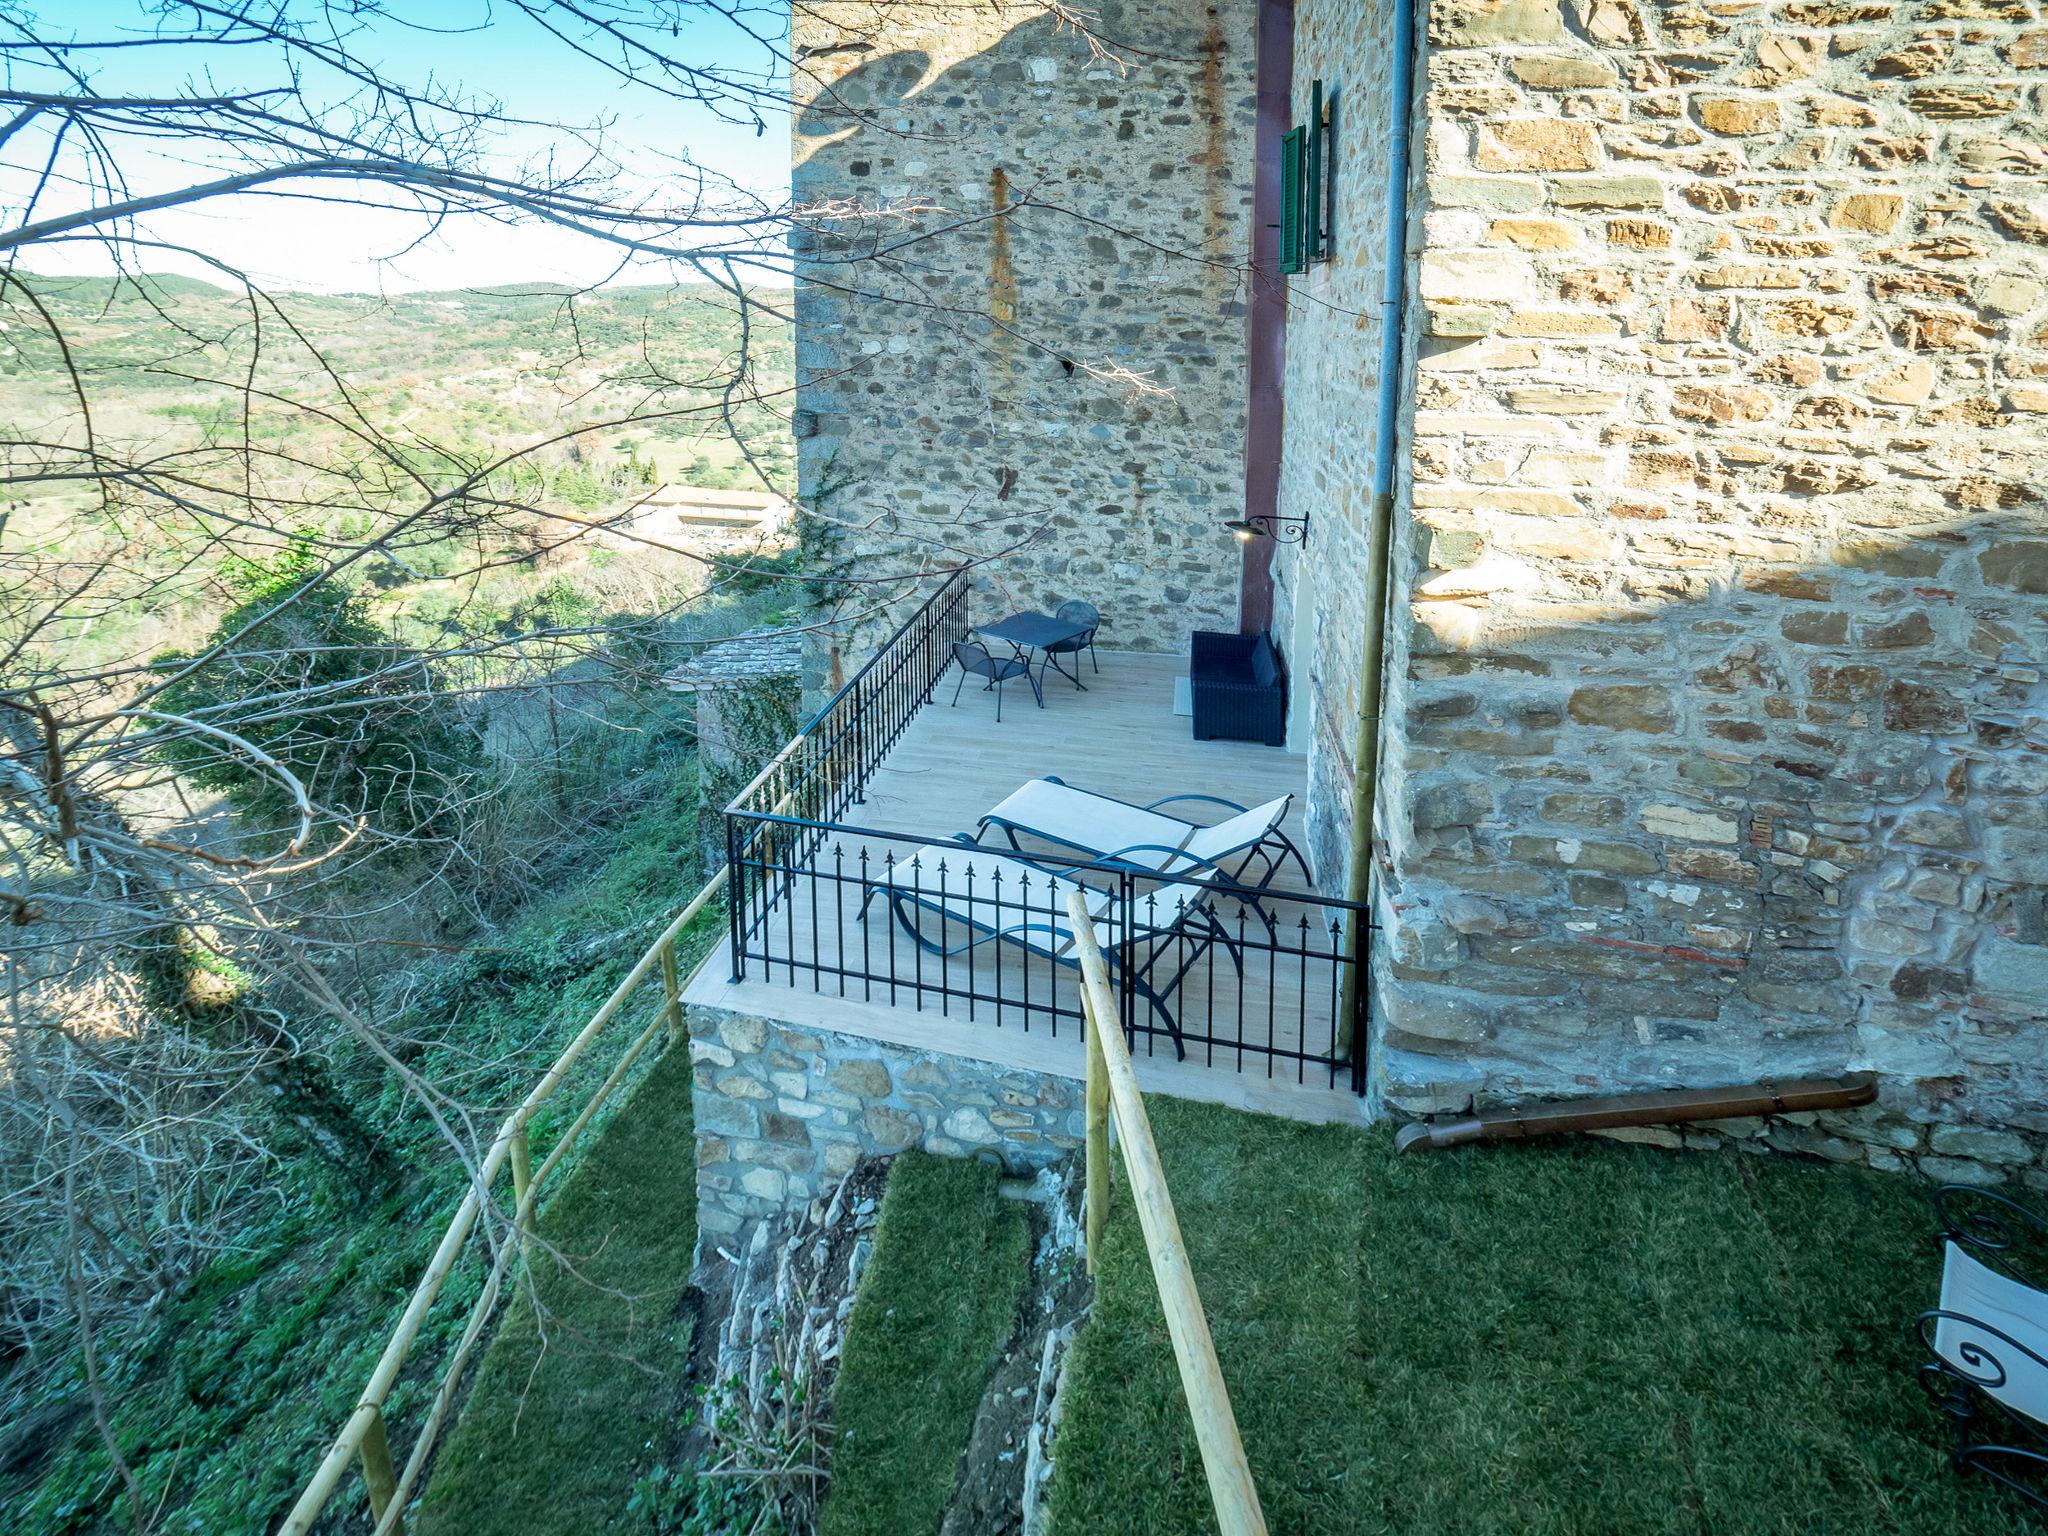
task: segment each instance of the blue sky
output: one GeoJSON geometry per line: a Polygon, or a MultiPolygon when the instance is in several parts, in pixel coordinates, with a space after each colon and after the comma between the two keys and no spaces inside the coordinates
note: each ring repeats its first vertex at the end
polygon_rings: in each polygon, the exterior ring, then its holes
{"type": "MultiPolygon", "coordinates": [[[[501,0],[392,0],[387,15],[351,45],[409,84],[432,78],[502,100],[510,115],[580,126],[611,118],[610,142],[634,168],[628,185],[657,188],[680,154],[776,203],[788,193],[787,115],[764,109],[765,131],[722,121],[708,110],[627,86],[501,0]]],[[[421,245],[419,218],[393,210],[346,208],[299,199],[249,196],[157,215],[151,229],[169,240],[198,247],[279,286],[326,291],[396,291],[542,280],[584,282],[606,277],[618,257],[592,242],[545,226],[516,229],[478,219],[450,225],[421,245]]],[[[192,82],[216,88],[270,84],[276,73],[276,52],[252,46],[74,52],[95,71],[102,90],[168,92],[192,82]]],[[[152,31],[152,7],[139,0],[27,0],[27,8],[41,15],[40,33],[99,39],[152,31]]],[[[721,16],[691,7],[664,46],[691,63],[759,71],[772,63],[770,55],[721,16]]],[[[171,147],[138,153],[128,166],[134,186],[148,192],[217,174],[219,165],[171,147]]],[[[23,134],[0,154],[0,190],[14,191],[48,151],[48,138],[23,134]]],[[[105,271],[107,255],[80,247],[37,250],[24,264],[39,270],[105,271]]],[[[501,145],[510,160],[554,146],[555,135],[517,129],[501,145]]],[[[659,281],[667,269],[643,265],[618,276],[619,281],[659,281]]],[[[756,27],[787,27],[786,5],[753,16],[756,27]]],[[[208,275],[192,262],[163,257],[147,265],[208,275]]],[[[17,85],[49,90],[52,81],[16,71],[17,85]]],[[[293,9],[314,13],[309,0],[295,0],[293,9]]]]}

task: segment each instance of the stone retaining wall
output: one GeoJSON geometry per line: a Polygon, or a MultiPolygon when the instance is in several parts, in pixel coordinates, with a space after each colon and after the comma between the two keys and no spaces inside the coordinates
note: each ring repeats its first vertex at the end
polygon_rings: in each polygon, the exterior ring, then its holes
{"type": "Polygon", "coordinates": [[[689,1007],[700,1231],[711,1239],[725,1237],[763,1216],[801,1207],[831,1188],[866,1154],[887,1155],[917,1147],[939,1155],[994,1157],[1010,1172],[1024,1173],[1052,1163],[1081,1145],[1084,1131],[1081,1084],[1068,1079],[695,1005],[689,1007]]]}

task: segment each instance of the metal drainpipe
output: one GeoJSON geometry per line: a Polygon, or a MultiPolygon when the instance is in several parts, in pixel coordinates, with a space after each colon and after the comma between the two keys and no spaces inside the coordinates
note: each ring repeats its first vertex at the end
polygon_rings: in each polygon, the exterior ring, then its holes
{"type": "MultiPolygon", "coordinates": [[[[1368,595],[1353,762],[1354,779],[1347,900],[1366,904],[1370,896],[1390,552],[1407,247],[1409,156],[1415,56],[1414,0],[1394,0],[1393,77],[1391,86],[1386,228],[1374,466],[1365,584],[1368,595]]],[[[1343,1051],[1358,1049],[1350,1034],[1359,1010],[1357,990],[1369,949],[1368,924],[1355,914],[1352,920],[1352,965],[1346,968],[1340,1011],[1343,1051]]]]}

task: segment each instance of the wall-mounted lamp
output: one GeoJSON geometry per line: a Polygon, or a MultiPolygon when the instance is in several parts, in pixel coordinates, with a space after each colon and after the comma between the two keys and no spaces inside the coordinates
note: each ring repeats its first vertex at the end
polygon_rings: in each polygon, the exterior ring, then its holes
{"type": "Polygon", "coordinates": [[[1281,543],[1306,544],[1308,537],[1308,517],[1286,517],[1275,514],[1252,514],[1245,517],[1228,520],[1223,525],[1242,542],[1249,543],[1257,538],[1270,537],[1281,543]]]}

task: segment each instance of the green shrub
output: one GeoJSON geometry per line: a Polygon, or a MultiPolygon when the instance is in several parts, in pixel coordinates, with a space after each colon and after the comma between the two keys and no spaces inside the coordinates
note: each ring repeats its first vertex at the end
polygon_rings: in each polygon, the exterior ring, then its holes
{"type": "MultiPolygon", "coordinates": [[[[157,665],[172,678],[154,703],[157,708],[230,734],[272,758],[300,782],[316,804],[338,813],[391,814],[396,830],[414,830],[435,820],[444,796],[473,766],[474,752],[424,655],[387,635],[352,591],[332,578],[310,584],[315,561],[301,548],[269,565],[243,568],[245,595],[196,653],[165,655],[157,665]]],[[[287,807],[292,798],[278,776],[242,748],[205,732],[173,726],[163,753],[195,783],[228,792],[243,809],[260,812],[287,807]]]]}

